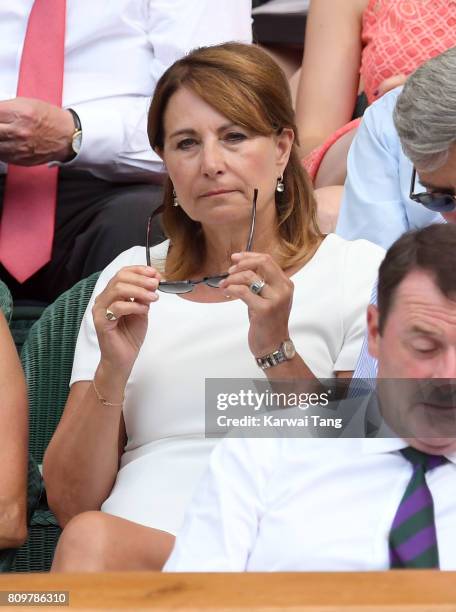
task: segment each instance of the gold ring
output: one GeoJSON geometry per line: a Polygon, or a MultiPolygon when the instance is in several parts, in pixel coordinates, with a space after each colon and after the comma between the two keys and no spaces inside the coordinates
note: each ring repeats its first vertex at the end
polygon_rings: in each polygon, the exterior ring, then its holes
{"type": "Polygon", "coordinates": [[[105,317],[106,319],[110,321],[116,321],[117,319],[117,318],[113,312],[111,310],[107,309],[106,308],[105,317]]]}

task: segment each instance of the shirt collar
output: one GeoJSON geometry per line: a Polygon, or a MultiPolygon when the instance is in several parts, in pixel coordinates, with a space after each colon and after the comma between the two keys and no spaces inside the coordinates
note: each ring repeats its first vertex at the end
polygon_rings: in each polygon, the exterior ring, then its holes
{"type": "MultiPolygon", "coordinates": [[[[366,417],[375,423],[381,418],[381,424],[375,437],[369,438],[363,438],[362,443],[362,449],[364,454],[373,454],[388,453],[400,450],[409,446],[408,442],[401,438],[396,436],[379,415],[378,404],[375,394],[368,396],[364,405],[366,410],[366,417]]],[[[451,463],[456,464],[456,452],[444,455],[451,463]]]]}
{"type": "MultiPolygon", "coordinates": [[[[400,438],[364,438],[362,441],[362,452],[365,454],[374,454],[389,453],[400,450],[409,446],[409,444],[404,440],[400,438]]],[[[444,455],[452,464],[456,464],[456,452],[444,455]]]]}

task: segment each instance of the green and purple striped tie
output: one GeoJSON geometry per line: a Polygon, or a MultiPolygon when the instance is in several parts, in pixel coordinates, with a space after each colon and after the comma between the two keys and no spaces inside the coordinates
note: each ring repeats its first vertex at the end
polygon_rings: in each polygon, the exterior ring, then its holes
{"type": "Polygon", "coordinates": [[[399,506],[393,522],[389,537],[390,568],[439,568],[439,559],[434,514],[433,499],[425,478],[425,473],[447,462],[445,457],[438,455],[429,455],[411,447],[401,450],[402,455],[413,465],[413,473],[399,506]]]}

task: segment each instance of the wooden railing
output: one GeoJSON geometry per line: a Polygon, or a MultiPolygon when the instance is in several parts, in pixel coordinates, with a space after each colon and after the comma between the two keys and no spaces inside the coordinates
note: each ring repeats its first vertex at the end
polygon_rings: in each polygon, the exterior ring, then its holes
{"type": "MultiPolygon", "coordinates": [[[[0,574],[1,601],[4,606],[5,593],[68,592],[70,608],[89,610],[145,610],[149,609],[190,611],[203,610],[266,610],[270,612],[278,610],[302,610],[308,612],[354,611],[359,612],[456,612],[456,573],[431,571],[398,571],[378,573],[299,573],[249,574],[170,574],[148,573],[76,574],[0,574]]],[[[51,609],[49,606],[20,606],[21,610],[51,609]]]]}

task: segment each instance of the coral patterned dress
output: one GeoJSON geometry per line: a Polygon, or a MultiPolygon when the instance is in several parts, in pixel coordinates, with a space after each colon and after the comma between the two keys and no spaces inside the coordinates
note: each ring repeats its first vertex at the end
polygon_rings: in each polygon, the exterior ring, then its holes
{"type": "MultiPolygon", "coordinates": [[[[376,93],[380,85],[386,78],[401,74],[408,75],[429,59],[456,45],[456,0],[370,0],[363,14],[362,25],[362,42],[363,46],[360,73],[369,105],[377,99],[376,93]]],[[[314,180],[323,157],[330,147],[342,136],[359,125],[360,117],[343,126],[334,133],[318,148],[313,151],[302,161],[310,176],[314,180]]]]}

